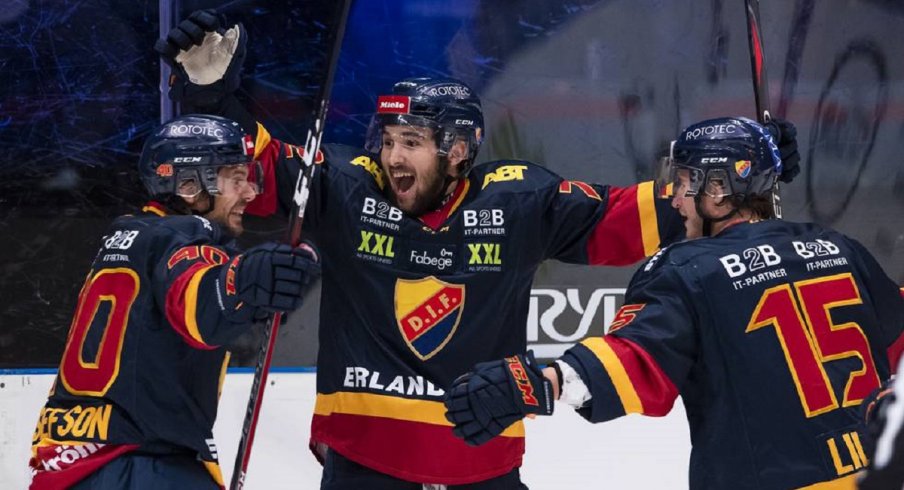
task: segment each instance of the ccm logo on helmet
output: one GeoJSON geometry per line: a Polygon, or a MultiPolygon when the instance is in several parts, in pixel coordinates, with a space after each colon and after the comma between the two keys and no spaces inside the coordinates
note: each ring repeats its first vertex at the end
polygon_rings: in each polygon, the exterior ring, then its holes
{"type": "Polygon", "coordinates": [[[474,124],[475,123],[471,120],[460,119],[456,119],[455,122],[456,125],[465,125],[470,126],[474,124]]]}
{"type": "Polygon", "coordinates": [[[424,92],[426,95],[435,96],[444,96],[449,95],[461,97],[467,97],[471,95],[469,90],[467,88],[460,85],[447,85],[430,88],[424,92]]]}
{"type": "Polygon", "coordinates": [[[201,162],[202,158],[203,157],[175,157],[173,160],[174,163],[196,163],[201,162]]]}
{"type": "Polygon", "coordinates": [[[170,135],[176,135],[180,136],[185,135],[200,135],[218,137],[224,137],[223,130],[219,128],[213,128],[205,126],[200,126],[187,124],[185,125],[173,125],[169,127],[169,131],[170,135]]]}
{"type": "Polygon", "coordinates": [[[707,126],[696,128],[685,133],[685,140],[689,140],[696,139],[702,136],[707,136],[719,134],[731,134],[736,132],[738,126],[731,124],[722,124],[718,125],[707,126]]]}
{"type": "Polygon", "coordinates": [[[711,163],[724,163],[728,161],[728,157],[709,157],[705,158],[701,158],[701,162],[702,164],[711,163]]]}

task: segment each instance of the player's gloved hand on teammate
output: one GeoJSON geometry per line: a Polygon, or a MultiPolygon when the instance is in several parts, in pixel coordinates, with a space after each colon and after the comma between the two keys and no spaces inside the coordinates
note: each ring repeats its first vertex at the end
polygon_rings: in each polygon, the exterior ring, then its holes
{"type": "MultiPolygon", "coordinates": [[[[170,83],[170,98],[196,109],[215,107],[227,96],[231,94],[238,88],[241,78],[241,71],[246,52],[247,34],[242,24],[238,23],[227,29],[225,18],[212,10],[200,10],[193,13],[176,27],[171,30],[165,39],[158,39],[154,48],[174,71],[170,83]]],[[[182,112],[191,112],[184,107],[182,112]]]]}
{"type": "Polygon", "coordinates": [[[774,138],[779,149],[783,169],[778,181],[785,183],[790,183],[797,176],[800,171],[800,162],[801,158],[798,150],[796,126],[789,121],[781,119],[773,119],[765,125],[774,138]]]}
{"type": "Polygon", "coordinates": [[[894,377],[884,382],[869,395],[861,404],[864,424],[866,428],[866,438],[862,441],[866,455],[872,460],[875,453],[876,443],[880,435],[884,431],[887,419],[887,409],[895,400],[896,395],[893,390],[893,382],[895,378],[894,377]]]}
{"type": "Polygon", "coordinates": [[[551,383],[544,376],[534,357],[530,351],[525,355],[519,355],[501,360],[479,363],[472,370],[454,381],[445,398],[446,418],[454,424],[453,433],[470,445],[480,445],[500,434],[509,426],[530,414],[549,415],[553,413],[553,392],[551,383]]]}
{"type": "Polygon", "coordinates": [[[234,258],[224,272],[225,295],[228,300],[231,295],[236,303],[240,301],[255,308],[270,312],[283,311],[292,311],[301,305],[302,297],[307,285],[320,273],[319,257],[311,246],[303,243],[297,249],[287,245],[270,242],[252,248],[234,258]]]}

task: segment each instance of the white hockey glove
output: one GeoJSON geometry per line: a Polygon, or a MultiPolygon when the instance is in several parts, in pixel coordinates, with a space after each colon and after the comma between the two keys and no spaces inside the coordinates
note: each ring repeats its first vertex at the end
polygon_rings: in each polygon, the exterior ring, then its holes
{"type": "Polygon", "coordinates": [[[174,71],[170,81],[170,99],[183,103],[183,112],[211,112],[240,86],[241,72],[246,53],[247,33],[240,23],[224,30],[225,19],[213,10],[198,10],[170,31],[166,38],[156,41],[154,48],[174,71]]]}

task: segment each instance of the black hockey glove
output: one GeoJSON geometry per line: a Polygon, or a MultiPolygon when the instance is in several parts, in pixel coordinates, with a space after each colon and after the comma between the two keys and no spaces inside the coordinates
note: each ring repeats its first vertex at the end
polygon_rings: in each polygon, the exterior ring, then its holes
{"type": "Polygon", "coordinates": [[[487,442],[504,431],[509,426],[530,414],[549,415],[553,414],[553,400],[552,385],[543,375],[534,357],[530,351],[525,355],[519,355],[501,360],[479,363],[469,372],[454,381],[445,398],[446,418],[454,424],[453,433],[470,445],[476,446],[487,442]]]}
{"type": "Polygon", "coordinates": [[[237,305],[238,301],[265,311],[291,311],[299,307],[306,287],[320,272],[319,259],[311,246],[304,244],[294,249],[287,245],[269,242],[252,248],[234,258],[223,272],[226,298],[237,305]]]}
{"type": "Polygon", "coordinates": [[[174,71],[170,81],[170,99],[183,104],[183,112],[212,112],[228,96],[235,92],[240,85],[242,68],[246,52],[247,34],[241,23],[237,24],[228,29],[224,28],[225,18],[212,10],[198,10],[170,31],[165,39],[157,39],[154,48],[174,71]]]}
{"type": "Polygon", "coordinates": [[[766,124],[767,128],[773,136],[779,149],[783,169],[778,181],[785,183],[790,183],[800,173],[800,156],[796,137],[797,133],[796,127],[789,121],[781,119],[773,119],[766,124]]]}
{"type": "Polygon", "coordinates": [[[887,416],[887,408],[894,402],[896,395],[893,391],[893,384],[894,378],[885,381],[868,396],[861,404],[864,424],[866,428],[866,437],[863,443],[865,452],[869,459],[873,459],[876,447],[876,443],[885,428],[887,416]]]}

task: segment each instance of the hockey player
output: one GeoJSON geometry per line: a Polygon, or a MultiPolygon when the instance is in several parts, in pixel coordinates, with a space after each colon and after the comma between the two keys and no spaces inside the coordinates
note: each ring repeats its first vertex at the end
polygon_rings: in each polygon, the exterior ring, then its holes
{"type": "Polygon", "coordinates": [[[58,375],[35,429],[30,465],[34,473],[31,489],[204,489],[223,488],[212,432],[220,389],[229,355],[222,345],[249,329],[256,317],[272,311],[293,311],[300,303],[304,284],[319,267],[313,250],[267,243],[238,254],[232,238],[242,232],[242,215],[261,189],[256,179],[263,175],[253,160],[253,141],[236,122],[213,116],[185,116],[160,126],[146,141],[139,163],[140,176],[152,199],[139,214],[117,218],[107,232],[80,293],[58,375]]]}
{"type": "MultiPolygon", "coordinates": [[[[904,376],[898,374],[886,383],[870,398],[864,402],[867,431],[870,441],[865,441],[866,451],[869,462],[867,469],[858,476],[857,489],[862,490],[878,490],[893,489],[898,490],[904,488],[904,376]]],[[[904,369],[904,356],[898,366],[898,373],[904,369]]]]}
{"type": "Polygon", "coordinates": [[[889,358],[896,359],[904,346],[904,304],[897,288],[858,241],[814,224],[798,224],[773,219],[769,194],[783,167],[774,141],[763,126],[743,118],[723,118],[701,122],[685,129],[673,146],[674,206],[685,220],[687,237],[703,236],[664,248],[639,269],[630,283],[623,306],[603,337],[585,339],[541,372],[530,353],[476,365],[471,373],[457,380],[446,398],[447,418],[455,424],[454,432],[470,444],[483,444],[527,414],[551,414],[553,398],[565,401],[590,422],[602,422],[631,413],[665,416],[680,393],[689,419],[692,447],[689,476],[691,489],[747,489],[834,488],[843,482],[853,485],[853,473],[865,466],[858,404],[890,374],[889,358]]]}
{"type": "MultiPolygon", "coordinates": [[[[540,166],[516,159],[472,165],[484,135],[480,100],[465,84],[453,79],[415,78],[396,83],[390,94],[378,97],[376,114],[367,133],[366,151],[330,146],[318,156],[303,232],[319,245],[324,265],[320,319],[316,406],[312,424],[312,446],[325,460],[322,489],[416,489],[435,484],[487,490],[521,488],[519,472],[524,446],[523,427],[519,422],[486,446],[472,448],[454,437],[443,414],[443,390],[472,364],[525,350],[525,327],[532,277],[545,258],[584,264],[627,265],[655,252],[661,240],[672,240],[683,232],[679,215],[663,200],[655,200],[653,182],[622,188],[565,180],[540,166]]],[[[176,75],[171,93],[192,108],[225,114],[254,123],[233,98],[245,36],[240,26],[223,31],[212,13],[198,12],[185,21],[156,48],[173,63],[176,75]]],[[[280,187],[280,192],[255,201],[248,209],[263,214],[289,209],[301,150],[273,139],[258,125],[256,144],[268,186],[280,187]]]]}

